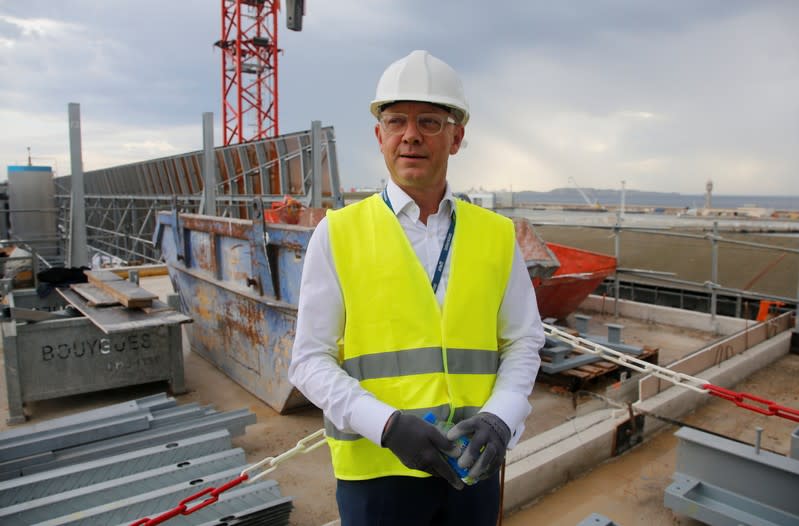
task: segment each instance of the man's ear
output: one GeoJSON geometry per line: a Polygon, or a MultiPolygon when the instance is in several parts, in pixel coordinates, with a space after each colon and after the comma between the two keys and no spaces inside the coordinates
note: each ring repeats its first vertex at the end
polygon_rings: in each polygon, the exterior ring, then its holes
{"type": "Polygon", "coordinates": [[[383,147],[382,130],[378,122],[375,126],[374,132],[378,142],[381,153],[383,152],[383,147]]]}
{"type": "Polygon", "coordinates": [[[456,154],[460,149],[463,143],[464,138],[465,134],[465,127],[461,125],[456,125],[453,134],[453,140],[452,144],[450,148],[450,155],[456,154]]]}

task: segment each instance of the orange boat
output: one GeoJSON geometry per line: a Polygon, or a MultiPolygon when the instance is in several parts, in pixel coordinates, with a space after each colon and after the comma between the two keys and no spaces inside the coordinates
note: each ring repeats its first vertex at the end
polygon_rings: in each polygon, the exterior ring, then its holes
{"type": "Polygon", "coordinates": [[[545,242],[541,239],[526,220],[516,218],[514,222],[516,227],[516,235],[528,268],[536,294],[538,306],[542,319],[547,318],[564,319],[577,308],[588,295],[596,289],[605,278],[615,273],[617,260],[611,256],[567,246],[545,242]]]}

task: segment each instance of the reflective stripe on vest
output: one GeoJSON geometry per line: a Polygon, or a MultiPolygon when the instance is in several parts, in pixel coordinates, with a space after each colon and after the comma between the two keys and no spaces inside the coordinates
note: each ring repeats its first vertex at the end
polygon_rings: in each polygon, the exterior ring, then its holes
{"type": "MultiPolygon", "coordinates": [[[[364,355],[343,360],[342,367],[349,375],[358,380],[362,380],[430,373],[443,372],[443,350],[439,347],[418,349],[409,349],[398,351],[364,355]]],[[[498,355],[495,350],[485,351],[449,348],[447,352],[447,373],[452,374],[495,374],[498,368],[498,355]]]]}
{"type": "MultiPolygon", "coordinates": [[[[457,222],[450,258],[450,271],[443,307],[439,307],[426,272],[393,212],[376,195],[328,214],[331,250],[342,291],[346,313],[344,337],[339,349],[341,366],[367,390],[389,405],[421,417],[431,411],[441,420],[456,422],[479,411],[491,394],[499,362],[497,335],[497,318],[512,264],[515,242],[514,227],[509,219],[461,201],[456,201],[457,222]]],[[[422,472],[408,469],[389,451],[358,435],[341,432],[326,422],[334,470],[338,479],[359,480],[391,475],[429,476],[422,472]]]]}

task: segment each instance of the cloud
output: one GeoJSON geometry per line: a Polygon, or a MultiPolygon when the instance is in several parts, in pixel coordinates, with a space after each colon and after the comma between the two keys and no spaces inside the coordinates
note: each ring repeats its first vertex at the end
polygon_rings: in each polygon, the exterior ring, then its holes
{"type": "MultiPolygon", "coordinates": [[[[586,3],[512,2],[492,6],[483,2],[373,1],[340,0],[336,2],[308,2],[303,32],[287,31],[281,13],[279,33],[280,130],[285,133],[308,129],[312,120],[335,126],[341,179],[343,187],[377,186],[387,176],[372,131],[375,122],[367,110],[379,75],[389,63],[415,49],[428,49],[454,66],[463,77],[473,116],[466,133],[470,145],[451,160],[452,185],[542,190],[565,186],[571,176],[582,186],[614,189],[625,178],[628,188],[702,193],[705,180],[713,178],[718,193],[771,193],[799,195],[799,150],[795,146],[799,129],[799,35],[799,4],[792,2],[750,2],[741,0],[675,1],[598,0],[586,3]]],[[[80,102],[83,114],[85,164],[133,162],[200,148],[202,111],[215,112],[218,144],[221,101],[220,51],[212,46],[219,37],[220,5],[206,2],[120,2],[31,0],[0,3],[0,78],[0,162],[19,162],[30,144],[34,152],[60,152],[59,168],[67,167],[66,103],[80,102]]]]}

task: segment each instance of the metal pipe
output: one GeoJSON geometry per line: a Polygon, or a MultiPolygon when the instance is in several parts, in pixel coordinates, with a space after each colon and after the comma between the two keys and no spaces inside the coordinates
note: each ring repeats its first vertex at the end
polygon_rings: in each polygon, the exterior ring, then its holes
{"type": "Polygon", "coordinates": [[[711,290],[711,303],[710,307],[711,315],[711,323],[715,330],[716,326],[717,296],[718,276],[718,223],[714,221],[713,226],[713,232],[711,238],[711,282],[710,286],[711,290]]]}
{"type": "MultiPolygon", "coordinates": [[[[616,224],[614,228],[614,256],[616,260],[616,264],[618,265],[620,261],[620,251],[621,217],[619,213],[617,212],[616,224]]],[[[615,298],[614,305],[614,317],[618,318],[619,312],[620,290],[620,280],[618,270],[614,274],[615,279],[614,298],[615,298]]]]}
{"type": "MultiPolygon", "coordinates": [[[[799,302],[799,293],[795,298],[765,294],[734,288],[719,286],[714,287],[718,292],[729,293],[735,295],[741,295],[751,299],[769,299],[783,301],[787,303],[792,303],[799,302]]],[[[616,269],[619,274],[645,274],[649,280],[672,284],[693,286],[701,290],[704,286],[700,283],[692,281],[666,277],[663,273],[648,273],[635,270],[621,269],[616,269]]]]}
{"type": "Polygon", "coordinates": [[[794,333],[792,336],[792,343],[791,347],[793,352],[799,352],[799,272],[797,278],[797,298],[796,305],[795,324],[794,333]]]}

